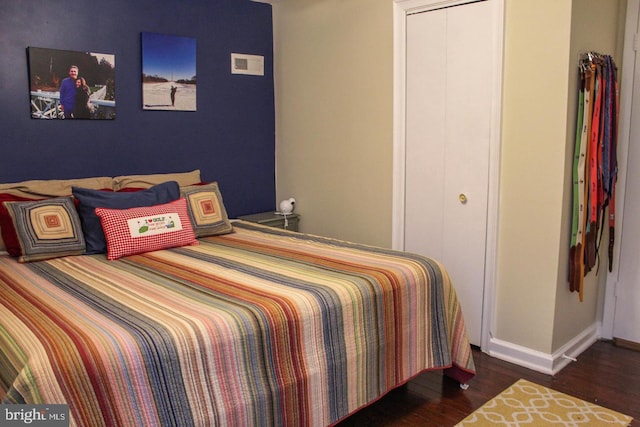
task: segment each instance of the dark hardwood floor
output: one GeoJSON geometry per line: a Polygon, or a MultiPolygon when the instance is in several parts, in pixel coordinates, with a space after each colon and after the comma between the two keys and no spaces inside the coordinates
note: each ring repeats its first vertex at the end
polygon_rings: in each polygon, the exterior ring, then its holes
{"type": "Polygon", "coordinates": [[[475,348],[473,352],[477,373],[467,390],[461,390],[458,384],[438,372],[426,372],[404,386],[391,392],[376,402],[338,424],[339,427],[360,426],[447,426],[452,426],[516,381],[522,378],[625,414],[634,418],[631,426],[640,427],[640,352],[616,346],[611,341],[599,341],[579,356],[577,362],[573,362],[553,377],[488,356],[475,348]]]}

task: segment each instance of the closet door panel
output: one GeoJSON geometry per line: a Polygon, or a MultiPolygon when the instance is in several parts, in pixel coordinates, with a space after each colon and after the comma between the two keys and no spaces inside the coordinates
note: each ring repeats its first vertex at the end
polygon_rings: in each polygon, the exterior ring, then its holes
{"type": "Polygon", "coordinates": [[[460,299],[471,342],[480,345],[481,335],[486,240],[489,155],[491,132],[492,79],[493,13],[489,2],[479,2],[407,16],[407,85],[405,239],[405,249],[432,257],[442,262],[449,272],[460,299]]]}
{"type": "Polygon", "coordinates": [[[452,278],[460,296],[465,316],[469,318],[469,333],[473,343],[479,345],[483,303],[486,238],[488,183],[491,113],[491,48],[492,26],[486,24],[491,22],[491,9],[485,1],[448,9],[447,101],[446,173],[445,191],[446,195],[444,233],[449,242],[444,247],[444,264],[452,270],[452,278]],[[460,200],[462,194],[465,200],[460,200]]]}
{"type": "Polygon", "coordinates": [[[446,60],[446,11],[441,10],[408,17],[407,34],[407,92],[405,163],[406,182],[405,221],[405,249],[438,259],[442,258],[442,251],[444,240],[444,230],[442,226],[434,227],[424,224],[443,224],[444,219],[445,161],[445,144],[432,144],[430,141],[444,141],[446,134],[445,122],[446,118],[445,102],[446,98],[446,68],[442,66],[446,60]],[[430,70],[428,76],[424,75],[424,70],[430,70]]]}

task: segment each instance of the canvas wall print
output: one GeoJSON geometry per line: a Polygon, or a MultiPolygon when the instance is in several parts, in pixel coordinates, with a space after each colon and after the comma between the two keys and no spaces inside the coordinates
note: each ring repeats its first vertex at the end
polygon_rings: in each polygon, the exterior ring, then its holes
{"type": "Polygon", "coordinates": [[[115,55],[100,53],[33,47],[28,47],[31,117],[37,119],[63,119],[67,120],[90,119],[100,119],[111,120],[116,118],[115,80],[115,55]]]}
{"type": "Polygon", "coordinates": [[[141,39],[142,49],[142,101],[144,110],[196,111],[196,40],[193,38],[154,33],[142,33],[141,39]]]}

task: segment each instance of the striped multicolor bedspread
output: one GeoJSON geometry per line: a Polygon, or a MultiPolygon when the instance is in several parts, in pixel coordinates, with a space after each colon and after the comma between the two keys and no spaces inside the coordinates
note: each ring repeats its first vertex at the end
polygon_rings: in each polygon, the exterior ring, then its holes
{"type": "Polygon", "coordinates": [[[200,245],[154,252],[107,262],[105,255],[85,255],[24,264],[0,255],[0,399],[5,403],[69,403],[73,426],[159,426],[222,425],[326,426],[336,422],[425,370],[438,368],[463,383],[474,376],[474,366],[461,311],[448,276],[440,265],[426,258],[245,223],[235,223],[235,233],[201,239],[200,245]]]}

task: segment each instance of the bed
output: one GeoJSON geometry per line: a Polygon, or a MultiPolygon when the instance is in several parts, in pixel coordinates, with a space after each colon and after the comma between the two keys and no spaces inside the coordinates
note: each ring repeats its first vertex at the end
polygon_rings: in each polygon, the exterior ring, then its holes
{"type": "Polygon", "coordinates": [[[434,260],[416,255],[273,228],[244,221],[234,221],[226,232],[202,235],[184,245],[123,255],[109,260],[111,253],[73,254],[20,262],[7,253],[0,255],[0,400],[5,404],[68,403],[72,426],[182,426],[235,425],[322,426],[334,424],[426,370],[438,370],[464,385],[474,376],[475,370],[461,310],[446,270],[434,260]]]}

